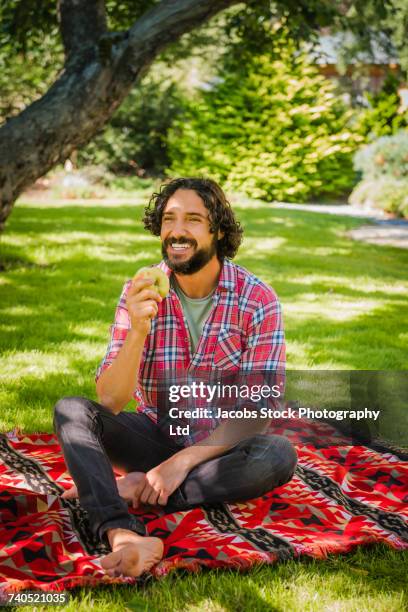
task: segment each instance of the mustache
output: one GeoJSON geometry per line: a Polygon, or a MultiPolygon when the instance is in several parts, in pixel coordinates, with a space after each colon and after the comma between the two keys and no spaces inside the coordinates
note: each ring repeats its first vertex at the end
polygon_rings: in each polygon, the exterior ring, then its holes
{"type": "Polygon", "coordinates": [[[191,246],[196,246],[197,242],[186,238],[168,238],[164,240],[163,244],[164,248],[166,248],[171,245],[178,244],[187,244],[191,246]]]}

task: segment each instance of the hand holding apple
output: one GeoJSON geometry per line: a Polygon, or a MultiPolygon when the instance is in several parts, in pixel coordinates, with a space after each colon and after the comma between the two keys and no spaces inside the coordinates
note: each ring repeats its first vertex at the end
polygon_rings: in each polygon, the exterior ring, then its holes
{"type": "Polygon", "coordinates": [[[151,327],[151,320],[157,315],[158,309],[158,305],[168,293],[169,289],[169,280],[165,273],[157,268],[153,267],[151,268],[141,268],[135,275],[133,279],[127,295],[126,302],[131,323],[131,327],[139,332],[145,337],[150,333],[151,327]]]}

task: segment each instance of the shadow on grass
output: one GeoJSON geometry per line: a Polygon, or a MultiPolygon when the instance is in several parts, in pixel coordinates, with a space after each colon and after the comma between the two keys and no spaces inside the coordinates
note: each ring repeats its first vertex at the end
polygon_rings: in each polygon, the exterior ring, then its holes
{"type": "Polygon", "coordinates": [[[293,321],[286,335],[289,348],[291,340],[303,339],[304,345],[304,352],[311,367],[316,366],[330,362],[333,367],[361,370],[408,369],[408,362],[406,352],[406,339],[403,331],[408,322],[407,313],[403,314],[401,308],[403,302],[398,300],[389,300],[389,303],[366,314],[355,315],[344,321],[326,317],[322,314],[299,321],[293,321]],[[396,322],[401,323],[401,328],[396,330],[396,322]]]}
{"type": "Polygon", "coordinates": [[[75,589],[72,593],[74,602],[87,606],[86,600],[92,596],[94,604],[109,599],[113,608],[116,601],[121,601],[130,610],[151,612],[197,610],[222,610],[230,612],[257,612],[297,610],[307,609],[312,611],[329,610],[366,610],[373,609],[383,612],[403,610],[408,602],[404,589],[406,580],[405,565],[408,560],[408,553],[394,551],[381,545],[358,549],[347,555],[330,556],[325,560],[314,560],[306,558],[270,565],[256,566],[246,573],[229,570],[203,570],[196,574],[183,571],[174,571],[168,576],[159,580],[150,580],[143,585],[132,587],[123,586],[98,588],[91,591],[84,589],[75,589]]]}

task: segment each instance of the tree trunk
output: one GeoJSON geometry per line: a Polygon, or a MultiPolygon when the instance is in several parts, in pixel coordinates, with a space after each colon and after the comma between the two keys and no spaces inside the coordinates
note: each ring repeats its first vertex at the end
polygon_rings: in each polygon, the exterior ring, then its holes
{"type": "Polygon", "coordinates": [[[221,10],[239,1],[232,0],[164,0],[141,17],[127,33],[113,33],[106,30],[103,0],[60,0],[61,32],[66,54],[66,63],[60,76],[43,97],[29,106],[19,115],[7,121],[0,129],[0,231],[11,211],[14,202],[24,189],[70,155],[72,151],[86,144],[105,124],[136,82],[146,71],[159,52],[169,43],[174,41],[221,10]]]}

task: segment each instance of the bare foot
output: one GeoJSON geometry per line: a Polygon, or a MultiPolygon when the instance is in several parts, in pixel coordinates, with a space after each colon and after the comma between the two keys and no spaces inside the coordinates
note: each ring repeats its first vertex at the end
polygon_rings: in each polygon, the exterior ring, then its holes
{"type": "Polygon", "coordinates": [[[108,538],[112,548],[112,552],[104,557],[101,562],[102,567],[110,577],[126,576],[135,577],[139,576],[150,569],[162,559],[163,553],[163,543],[158,537],[143,537],[131,531],[123,529],[112,529],[107,532],[108,538]]]}
{"type": "MultiPolygon", "coordinates": [[[[124,476],[116,479],[119,495],[129,503],[133,501],[138,490],[143,488],[145,477],[145,473],[141,472],[132,472],[124,476]]],[[[75,484],[71,488],[66,490],[61,496],[64,499],[73,499],[78,497],[78,491],[75,484]]]]}

